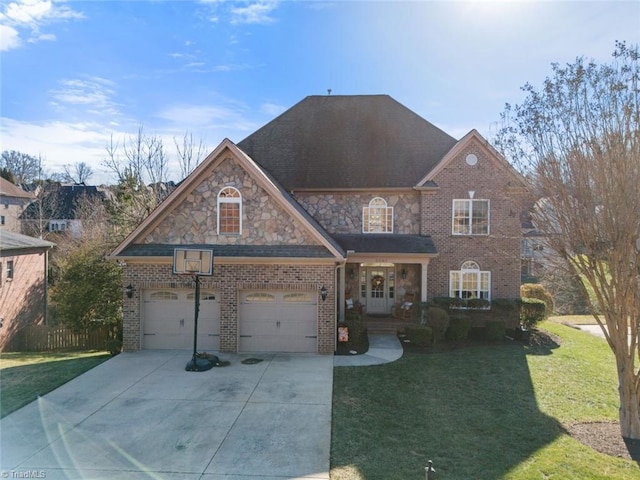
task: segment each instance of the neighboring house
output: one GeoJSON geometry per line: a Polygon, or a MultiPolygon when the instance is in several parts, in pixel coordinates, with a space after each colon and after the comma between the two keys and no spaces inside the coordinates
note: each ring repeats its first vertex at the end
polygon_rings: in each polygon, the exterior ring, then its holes
{"type": "Polygon", "coordinates": [[[55,244],[13,232],[0,231],[0,351],[2,351],[15,335],[24,327],[44,322],[46,309],[47,259],[49,251],[55,244]]]}
{"type": "Polygon", "coordinates": [[[34,195],[24,190],[18,186],[5,179],[0,176],[0,232],[5,231],[9,231],[17,233],[21,232],[20,216],[26,207],[33,199],[34,195]]]}
{"type": "Polygon", "coordinates": [[[213,249],[215,258],[213,276],[203,277],[198,345],[201,350],[240,351],[298,351],[331,353],[335,351],[337,322],[344,317],[345,299],[359,300],[368,314],[389,315],[395,303],[412,293],[420,302],[441,296],[490,299],[519,297],[521,232],[520,199],[526,192],[524,181],[476,130],[458,141],[386,95],[309,96],[236,145],[226,138],[171,195],[112,252],[111,258],[124,264],[125,284],[134,288],[124,307],[124,348],[190,348],[193,344],[193,282],[171,273],[175,246],[213,249]]]}
{"type": "Polygon", "coordinates": [[[47,185],[34,201],[30,203],[21,216],[23,233],[38,236],[48,233],[66,233],[78,238],[82,232],[82,220],[78,214],[78,207],[84,199],[104,201],[106,195],[95,186],[87,186],[83,184],[66,185],[53,183],[47,185]]]}

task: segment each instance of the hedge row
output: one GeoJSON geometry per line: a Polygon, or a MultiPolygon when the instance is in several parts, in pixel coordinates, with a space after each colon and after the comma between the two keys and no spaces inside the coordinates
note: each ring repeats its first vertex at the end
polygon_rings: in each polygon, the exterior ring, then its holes
{"type": "Polygon", "coordinates": [[[458,298],[444,297],[437,297],[428,302],[421,303],[420,308],[425,312],[422,318],[426,319],[428,325],[429,313],[434,307],[451,313],[455,311],[457,315],[463,315],[470,318],[472,326],[483,326],[493,321],[502,321],[507,328],[513,328],[519,325],[523,325],[530,328],[548,316],[548,305],[542,300],[534,298],[502,299],[495,299],[491,301],[476,299],[463,300],[458,298]]]}

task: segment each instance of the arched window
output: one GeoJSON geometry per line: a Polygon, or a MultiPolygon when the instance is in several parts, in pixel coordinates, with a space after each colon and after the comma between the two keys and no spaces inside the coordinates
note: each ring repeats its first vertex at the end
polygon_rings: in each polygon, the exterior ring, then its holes
{"type": "Polygon", "coordinates": [[[240,193],[236,188],[230,187],[225,187],[219,192],[217,201],[218,209],[218,234],[224,234],[237,235],[241,234],[242,228],[242,198],[240,193]]]}
{"type": "Polygon", "coordinates": [[[462,265],[460,270],[456,271],[450,271],[450,297],[458,298],[467,300],[474,299],[490,300],[490,271],[481,271],[479,265],[474,261],[465,261],[462,265]]]}
{"type": "Polygon", "coordinates": [[[363,233],[393,233],[393,207],[388,207],[387,203],[382,197],[375,197],[370,201],[368,206],[363,207],[363,233]]]}

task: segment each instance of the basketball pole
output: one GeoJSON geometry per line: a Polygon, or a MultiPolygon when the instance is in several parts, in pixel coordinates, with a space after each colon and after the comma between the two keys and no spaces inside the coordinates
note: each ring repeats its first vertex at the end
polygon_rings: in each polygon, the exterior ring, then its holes
{"type": "Polygon", "coordinates": [[[213,367],[213,361],[205,358],[197,359],[197,341],[198,321],[200,305],[200,282],[198,274],[194,274],[195,288],[195,301],[194,324],[194,331],[193,354],[192,359],[187,364],[185,370],[199,372],[208,370],[213,367]]]}
{"type": "Polygon", "coordinates": [[[193,365],[197,365],[197,338],[198,324],[200,301],[200,286],[199,275],[195,274],[195,302],[194,325],[194,334],[193,353],[193,357],[192,359],[193,365]]]}

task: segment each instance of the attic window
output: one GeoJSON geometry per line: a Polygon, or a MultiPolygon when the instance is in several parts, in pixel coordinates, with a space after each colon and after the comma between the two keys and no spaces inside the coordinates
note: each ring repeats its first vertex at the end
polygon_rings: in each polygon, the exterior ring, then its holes
{"type": "Polygon", "coordinates": [[[235,187],[226,187],[220,191],[218,198],[218,234],[226,234],[237,235],[241,234],[242,226],[242,198],[240,193],[235,187]]]}
{"type": "Polygon", "coordinates": [[[368,206],[363,207],[363,233],[393,233],[393,207],[388,207],[387,203],[382,197],[375,197],[370,201],[368,206]]]}

